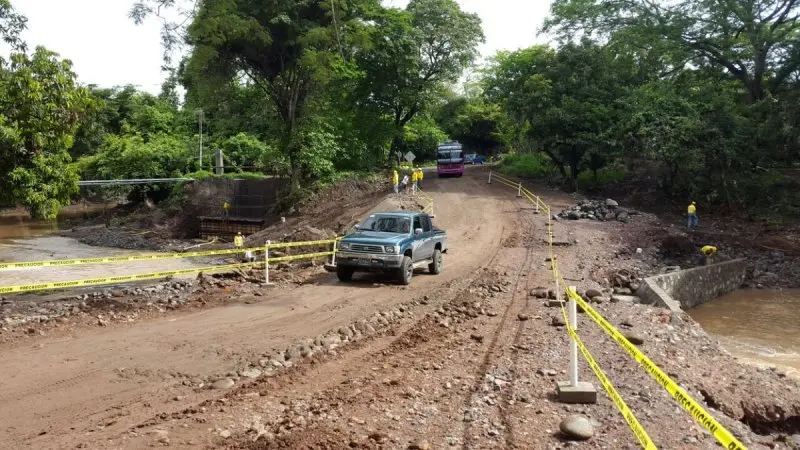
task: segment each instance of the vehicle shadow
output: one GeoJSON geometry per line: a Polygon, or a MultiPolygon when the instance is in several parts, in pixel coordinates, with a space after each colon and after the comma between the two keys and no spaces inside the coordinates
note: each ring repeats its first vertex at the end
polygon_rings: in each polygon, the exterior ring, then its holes
{"type": "MultiPolygon", "coordinates": [[[[373,289],[391,286],[402,288],[403,286],[389,275],[370,273],[355,273],[351,281],[347,282],[343,282],[339,281],[335,273],[324,272],[316,274],[309,278],[304,284],[313,284],[321,286],[352,288],[373,289]]],[[[431,275],[426,269],[417,269],[414,273],[414,278],[421,277],[426,277],[431,275]]],[[[411,284],[415,284],[413,278],[411,284]]]]}

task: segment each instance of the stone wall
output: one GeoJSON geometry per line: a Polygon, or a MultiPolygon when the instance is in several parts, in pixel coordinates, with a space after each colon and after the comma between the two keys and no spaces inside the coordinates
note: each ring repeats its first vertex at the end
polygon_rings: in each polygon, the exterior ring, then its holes
{"type": "Polygon", "coordinates": [[[746,259],[737,259],[710,265],[678,271],[646,278],[636,293],[644,303],[652,304],[677,311],[689,309],[712,300],[739,288],[744,281],[746,272],[746,259]]]}

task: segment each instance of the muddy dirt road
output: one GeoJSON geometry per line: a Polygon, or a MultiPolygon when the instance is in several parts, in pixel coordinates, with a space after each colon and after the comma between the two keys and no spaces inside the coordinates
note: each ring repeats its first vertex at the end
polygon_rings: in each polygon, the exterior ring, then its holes
{"type": "Polygon", "coordinates": [[[226,373],[235,368],[237,361],[254,357],[279,347],[288,339],[313,336],[447,283],[467,276],[483,263],[499,247],[503,230],[513,224],[517,213],[512,201],[486,195],[485,181],[480,177],[468,176],[460,179],[428,180],[425,189],[434,200],[437,224],[448,231],[450,252],[446,258],[444,274],[434,277],[420,273],[409,288],[376,285],[370,280],[344,285],[337,283],[334,276],[327,276],[317,284],[284,291],[266,289],[255,304],[231,306],[113,329],[94,329],[56,340],[41,338],[31,347],[0,349],[0,417],[4,417],[0,438],[0,448],[72,448],[84,442],[102,442],[164,410],[180,410],[207,395],[182,387],[182,380],[226,373]]]}
{"type": "MultiPolygon", "coordinates": [[[[318,271],[299,287],[223,287],[200,295],[237,295],[234,302],[211,302],[199,312],[172,311],[160,318],[62,330],[50,328],[41,337],[35,327],[0,346],[0,448],[186,448],[271,449],[276,448],[375,449],[489,448],[554,449],[576,446],[595,449],[634,449],[639,445],[608,396],[599,391],[597,405],[564,405],[555,400],[555,381],[567,380],[568,339],[559,310],[544,300],[551,286],[543,217],[509,188],[488,184],[480,168],[459,179],[426,179],[425,190],[434,200],[437,225],[447,230],[450,242],[443,275],[418,274],[408,288],[382,283],[369,276],[347,286],[318,271]],[[559,433],[559,421],[571,413],[585,416],[594,429],[591,440],[578,444],[559,433]]],[[[800,386],[782,373],[740,365],[686,315],[613,298],[607,290],[594,307],[620,329],[639,338],[641,348],[750,449],[799,448],[800,386]]],[[[579,322],[580,336],[659,448],[718,449],[717,443],[618,347],[584,317],[579,322]]],[[[609,268],[640,266],[631,237],[638,224],[557,221],[554,230],[560,271],[581,290],[599,287],[609,268]]],[[[555,210],[572,203],[575,198],[555,192],[539,192],[555,210]]],[[[580,378],[602,389],[585,363],[580,362],[580,378]]],[[[388,199],[376,208],[398,204],[388,199]]]]}

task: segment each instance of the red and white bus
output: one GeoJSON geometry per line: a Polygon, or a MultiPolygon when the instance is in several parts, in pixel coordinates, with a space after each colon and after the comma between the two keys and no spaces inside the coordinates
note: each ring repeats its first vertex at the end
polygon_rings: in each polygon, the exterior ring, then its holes
{"type": "Polygon", "coordinates": [[[440,177],[452,175],[461,177],[464,172],[464,161],[462,145],[455,141],[446,141],[439,144],[437,150],[437,172],[440,177]]]}

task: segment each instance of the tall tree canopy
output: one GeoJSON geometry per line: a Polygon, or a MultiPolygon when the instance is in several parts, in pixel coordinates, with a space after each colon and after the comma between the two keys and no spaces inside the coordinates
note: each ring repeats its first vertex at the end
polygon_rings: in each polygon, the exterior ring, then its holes
{"type": "Polygon", "coordinates": [[[57,54],[38,46],[33,54],[12,53],[8,61],[0,57],[0,204],[22,204],[36,217],[53,219],[60,208],[69,203],[70,196],[76,193],[78,177],[74,169],[70,166],[71,158],[68,151],[73,145],[75,133],[87,111],[94,106],[87,89],[77,86],[70,62],[59,58],[57,54]]]}
{"type": "Polygon", "coordinates": [[[734,0],[728,1],[702,0],[555,0],[552,5],[552,14],[545,24],[544,31],[553,31],[568,39],[580,32],[630,42],[650,48],[659,47],[679,54],[685,59],[675,58],[679,69],[687,63],[708,64],[724,69],[739,81],[747,91],[751,101],[762,100],[768,93],[787,88],[789,81],[796,81],[800,62],[800,0],[734,0]]]}

